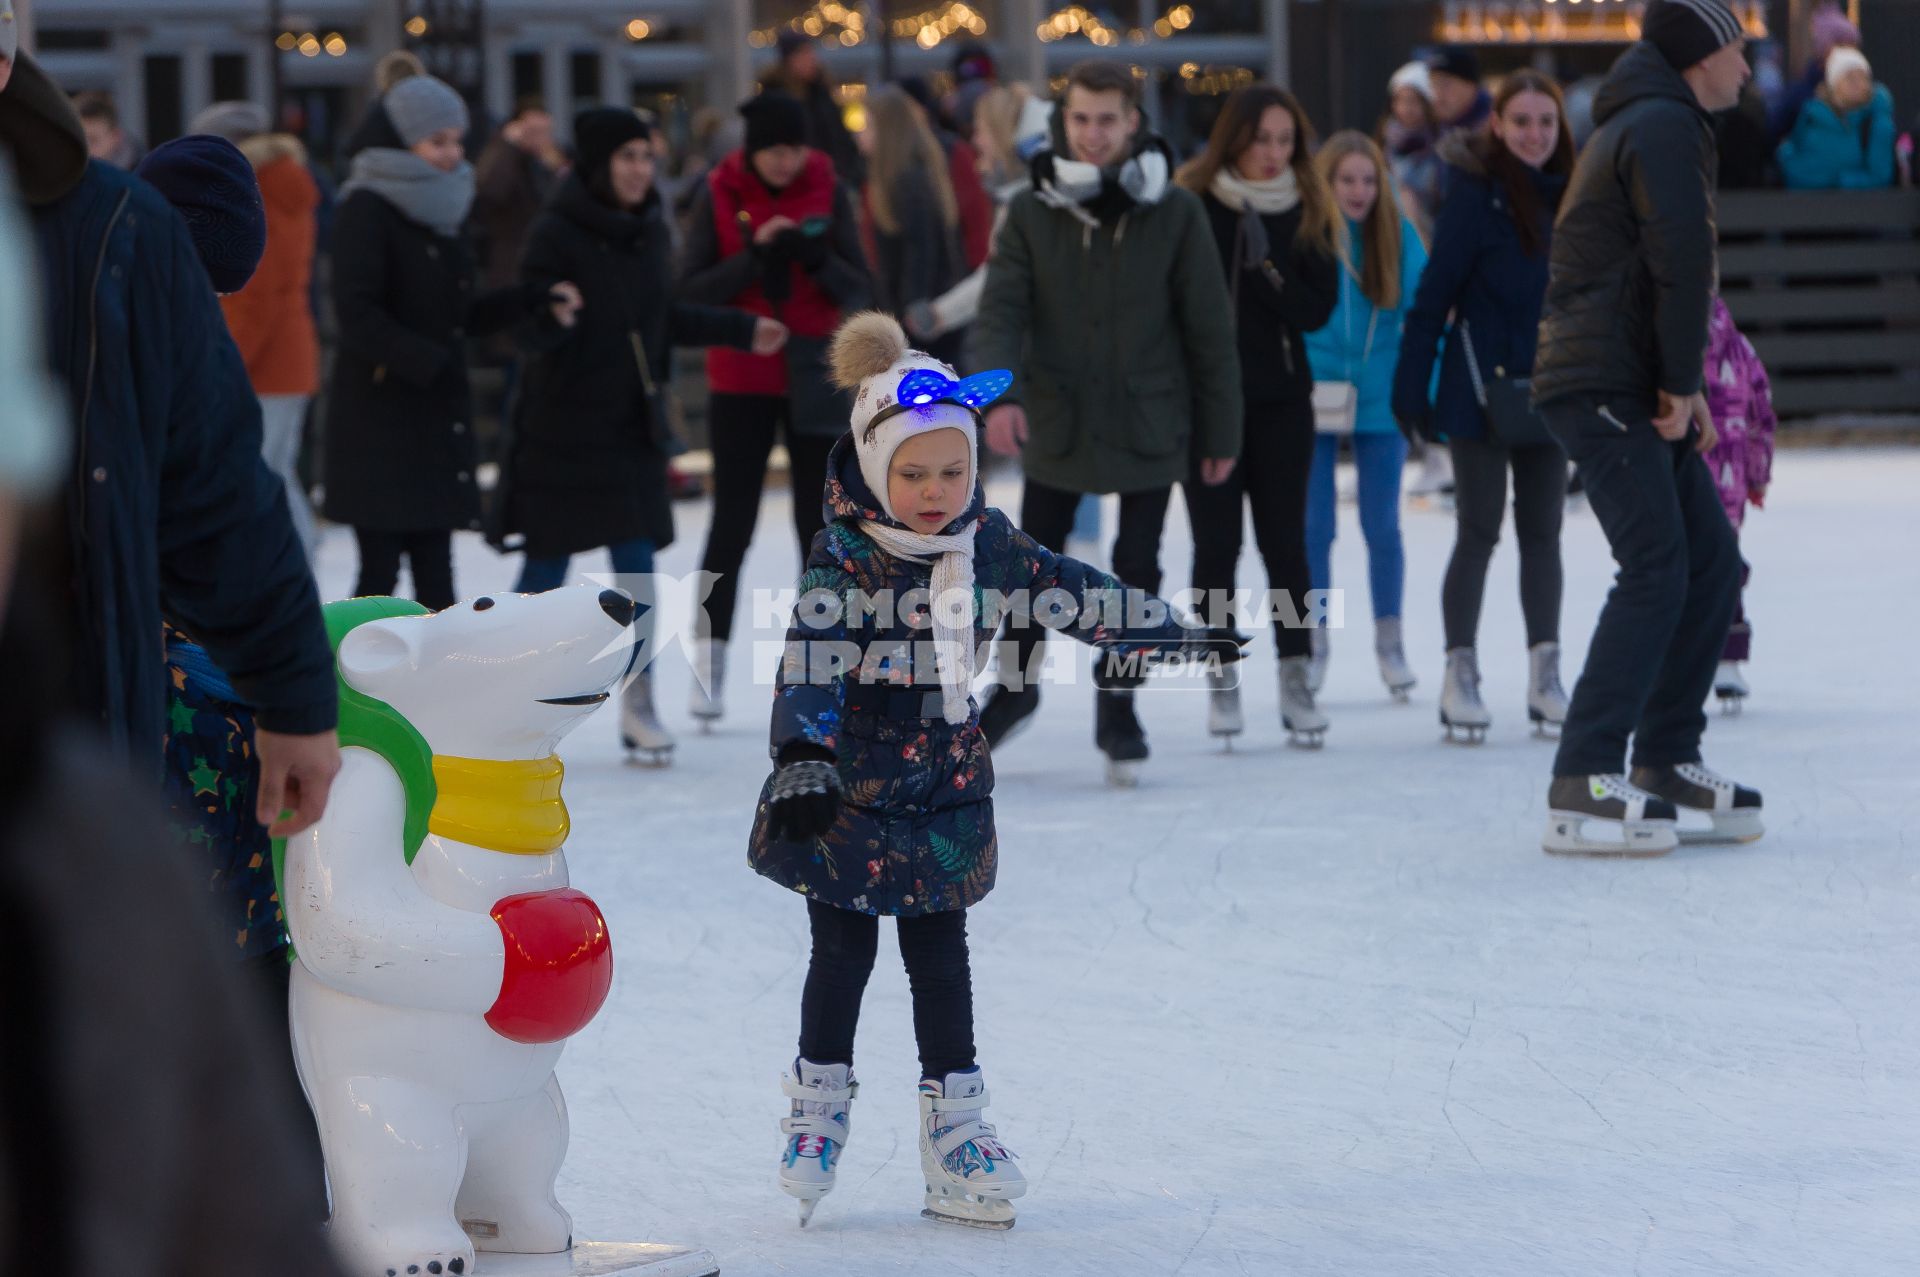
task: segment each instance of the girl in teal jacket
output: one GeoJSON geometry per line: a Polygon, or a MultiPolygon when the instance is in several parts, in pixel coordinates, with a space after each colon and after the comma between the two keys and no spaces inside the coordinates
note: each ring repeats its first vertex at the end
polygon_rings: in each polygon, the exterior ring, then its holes
{"type": "MultiPolygon", "coordinates": [[[[1376,653],[1384,683],[1395,697],[1403,700],[1416,681],[1405,661],[1401,629],[1404,559],[1399,523],[1401,472],[1408,448],[1391,412],[1391,396],[1403,320],[1427,261],[1427,251],[1415,226],[1403,213],[1383,154],[1373,141],[1355,130],[1332,136],[1316,157],[1347,225],[1338,304],[1329,322],[1306,338],[1316,386],[1350,382],[1357,390],[1351,439],[1358,473],[1361,529],[1367,545],[1376,653]]],[[[1330,552],[1336,533],[1335,465],[1341,436],[1321,430],[1316,436],[1307,510],[1307,541],[1313,588],[1322,591],[1331,587],[1330,552]]],[[[1327,631],[1315,630],[1314,685],[1317,689],[1325,667],[1327,631]]]]}
{"type": "Polygon", "coordinates": [[[1781,143],[1775,156],[1787,187],[1799,189],[1877,189],[1895,184],[1895,133],[1893,100],[1887,87],[1874,83],[1868,61],[1856,48],[1836,48],[1827,60],[1825,85],[1806,102],[1790,134],[1781,143]]]}

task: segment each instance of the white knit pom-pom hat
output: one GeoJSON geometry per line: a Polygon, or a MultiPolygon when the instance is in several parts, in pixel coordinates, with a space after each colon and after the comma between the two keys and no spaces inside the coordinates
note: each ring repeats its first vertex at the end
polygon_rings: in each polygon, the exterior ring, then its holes
{"type": "Polygon", "coordinates": [[[884,312],[868,311],[848,319],[835,334],[829,355],[834,384],[857,391],[850,426],[862,475],[889,517],[900,519],[888,497],[888,474],[893,454],[906,439],[935,429],[959,429],[969,441],[970,477],[978,479],[977,430],[978,410],[1004,393],[1012,384],[1011,372],[992,371],[962,379],[950,365],[912,347],[898,321],[884,312]]]}

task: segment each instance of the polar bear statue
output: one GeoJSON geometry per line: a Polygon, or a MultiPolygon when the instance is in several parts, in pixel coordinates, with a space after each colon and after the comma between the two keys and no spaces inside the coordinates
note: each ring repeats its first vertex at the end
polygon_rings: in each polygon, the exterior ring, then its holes
{"type": "Polygon", "coordinates": [[[568,1114],[553,1072],[567,1038],[592,1020],[610,990],[613,963],[606,924],[592,900],[569,884],[558,740],[608,698],[631,658],[634,601],[618,591],[576,587],[538,595],[483,597],[436,614],[399,599],[358,599],[327,605],[341,692],[342,765],[323,820],[278,851],[285,915],[296,954],[290,1009],[299,1074],[319,1127],[332,1198],[330,1239],[350,1277],[475,1272],[476,1251],[551,1255],[572,1248],[572,1222],[553,1191],[568,1142],[568,1114]]]}

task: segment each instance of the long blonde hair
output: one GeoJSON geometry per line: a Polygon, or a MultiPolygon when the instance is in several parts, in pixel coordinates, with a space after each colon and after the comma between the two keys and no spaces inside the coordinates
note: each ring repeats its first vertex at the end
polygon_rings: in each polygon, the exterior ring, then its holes
{"type": "Polygon", "coordinates": [[[1030,95],[1025,85],[1015,83],[995,86],[982,95],[975,107],[976,141],[983,133],[985,144],[980,150],[979,167],[983,180],[992,185],[999,185],[1020,179],[1026,172],[1026,165],[1017,152],[1018,123],[1030,95]]]}
{"type": "Polygon", "coordinates": [[[1331,195],[1314,162],[1313,149],[1317,135],[1302,106],[1290,92],[1275,85],[1262,83],[1237,88],[1228,96],[1202,153],[1179,169],[1175,181],[1202,196],[1211,188],[1214,177],[1251,146],[1266,110],[1277,107],[1287,112],[1294,122],[1295,140],[1290,166],[1295,175],[1303,214],[1298,239],[1332,257],[1342,252],[1335,231],[1338,220],[1331,195]]]}
{"type": "MultiPolygon", "coordinates": [[[[1403,238],[1403,214],[1385,155],[1376,141],[1356,130],[1342,130],[1329,138],[1317,155],[1316,162],[1327,188],[1332,191],[1336,171],[1343,160],[1354,155],[1364,156],[1375,168],[1379,195],[1361,228],[1362,264],[1357,271],[1362,292],[1378,310],[1396,310],[1401,306],[1404,282],[1401,277],[1403,238]]],[[[1352,269],[1349,248],[1342,235],[1341,258],[1352,269]]]]}
{"type": "Polygon", "coordinates": [[[930,182],[940,209],[943,224],[950,229],[958,225],[958,207],[948,169],[948,161],[920,105],[896,85],[887,85],[870,95],[867,103],[868,127],[874,131],[869,161],[868,199],[875,225],[886,234],[899,234],[901,229],[893,204],[898,182],[916,169],[930,182]]]}

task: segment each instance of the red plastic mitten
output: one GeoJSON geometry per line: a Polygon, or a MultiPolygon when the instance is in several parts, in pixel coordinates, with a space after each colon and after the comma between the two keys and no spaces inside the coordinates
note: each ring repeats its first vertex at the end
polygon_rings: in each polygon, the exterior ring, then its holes
{"type": "Polygon", "coordinates": [[[562,1041],[592,1021],[608,995],[612,974],[612,957],[607,925],[595,903],[584,893],[572,887],[505,897],[490,910],[505,939],[505,963],[500,993],[485,1018],[492,1028],[506,1038],[525,1043],[562,1041]]]}

